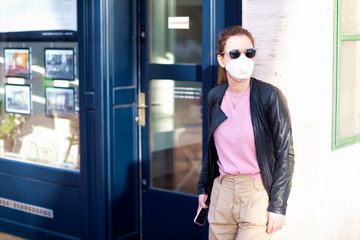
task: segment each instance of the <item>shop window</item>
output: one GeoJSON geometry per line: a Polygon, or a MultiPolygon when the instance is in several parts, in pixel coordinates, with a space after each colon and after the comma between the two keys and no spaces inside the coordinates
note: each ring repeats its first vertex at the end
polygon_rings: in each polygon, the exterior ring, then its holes
{"type": "Polygon", "coordinates": [[[1,114],[0,119],[0,157],[2,158],[48,165],[56,167],[79,169],[79,145],[78,86],[79,82],[76,72],[76,55],[77,43],[17,42],[0,42],[0,65],[1,70],[0,99],[1,114]]]}
{"type": "Polygon", "coordinates": [[[78,171],[80,167],[79,134],[79,94],[78,89],[79,83],[77,57],[77,7],[76,0],[57,1],[53,0],[37,1],[24,0],[26,1],[1,1],[0,6],[0,158],[78,171]]]}
{"type": "Polygon", "coordinates": [[[360,142],[360,69],[358,66],[360,62],[360,19],[359,15],[360,7],[360,0],[335,0],[335,27],[334,31],[335,35],[334,42],[334,108],[333,135],[333,149],[335,149],[359,142],[360,142]]]}

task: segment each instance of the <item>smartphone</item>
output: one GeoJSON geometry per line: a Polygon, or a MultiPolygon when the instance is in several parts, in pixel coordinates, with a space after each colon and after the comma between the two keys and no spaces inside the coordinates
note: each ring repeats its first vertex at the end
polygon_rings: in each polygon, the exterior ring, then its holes
{"type": "Polygon", "coordinates": [[[200,211],[198,211],[194,219],[194,223],[199,224],[197,225],[203,226],[205,224],[208,214],[208,213],[210,203],[210,199],[208,196],[205,202],[205,203],[208,207],[208,208],[204,209],[206,208],[201,208],[200,211]]]}

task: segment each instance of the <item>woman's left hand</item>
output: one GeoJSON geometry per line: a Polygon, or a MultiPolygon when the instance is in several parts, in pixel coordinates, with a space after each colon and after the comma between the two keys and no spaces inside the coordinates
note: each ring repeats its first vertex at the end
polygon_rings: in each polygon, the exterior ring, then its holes
{"type": "Polygon", "coordinates": [[[285,223],[285,215],[280,214],[271,212],[267,212],[267,220],[268,218],[267,227],[267,233],[271,234],[275,232],[283,227],[285,223]]]}

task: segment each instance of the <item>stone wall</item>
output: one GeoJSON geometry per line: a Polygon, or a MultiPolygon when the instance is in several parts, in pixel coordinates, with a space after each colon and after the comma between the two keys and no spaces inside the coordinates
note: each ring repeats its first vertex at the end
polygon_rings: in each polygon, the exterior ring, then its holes
{"type": "Polygon", "coordinates": [[[252,32],[258,52],[256,59],[254,76],[265,81],[276,85],[283,91],[288,100],[292,118],[295,154],[295,172],[293,182],[293,189],[290,196],[285,228],[274,235],[273,240],[345,240],[360,239],[360,191],[358,187],[360,183],[360,143],[337,150],[332,150],[333,88],[333,22],[334,0],[243,0],[243,26],[252,32]]]}

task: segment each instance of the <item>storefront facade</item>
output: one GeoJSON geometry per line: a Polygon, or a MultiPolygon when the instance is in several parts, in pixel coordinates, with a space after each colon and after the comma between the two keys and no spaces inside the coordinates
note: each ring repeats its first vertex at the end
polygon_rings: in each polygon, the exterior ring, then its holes
{"type": "Polygon", "coordinates": [[[289,199],[285,227],[273,235],[273,240],[298,239],[358,239],[359,233],[360,194],[355,187],[360,182],[358,157],[360,153],[359,76],[356,65],[360,56],[358,20],[360,1],[334,0],[312,1],[224,0],[120,0],[42,0],[0,0],[0,231],[31,239],[207,239],[208,226],[200,227],[192,223],[197,207],[196,184],[207,139],[206,94],[216,83],[216,49],[218,32],[227,27],[241,24],[253,34],[258,49],[253,76],[277,86],[284,92],[290,108],[294,136],[295,166],[292,191],[289,199]]]}

